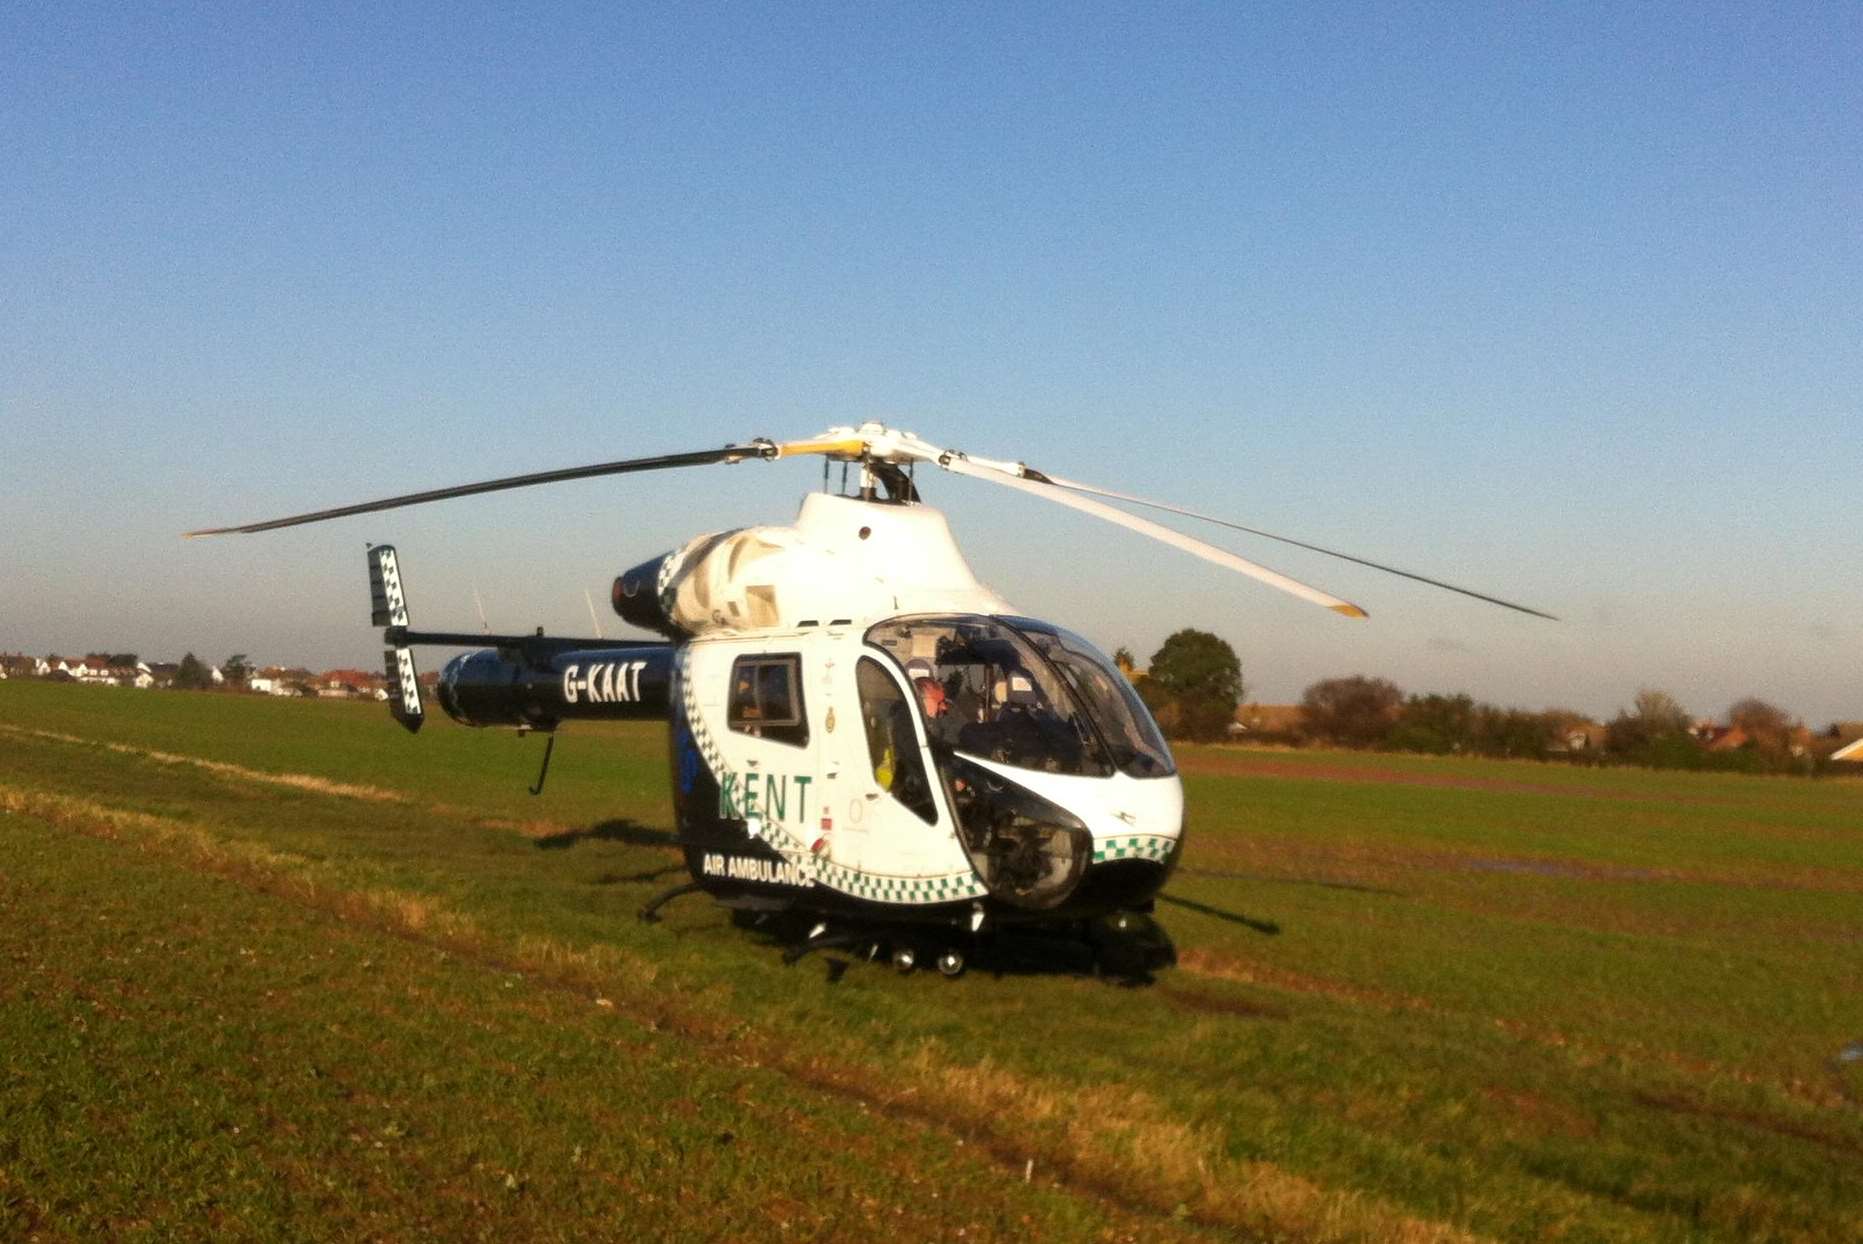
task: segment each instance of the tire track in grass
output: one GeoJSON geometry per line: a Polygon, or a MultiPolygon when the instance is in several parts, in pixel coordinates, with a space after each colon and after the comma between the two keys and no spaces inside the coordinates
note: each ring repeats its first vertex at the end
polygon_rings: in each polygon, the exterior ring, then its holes
{"type": "MultiPolygon", "coordinates": [[[[0,735],[102,750],[172,766],[189,766],[231,780],[282,786],[314,794],[373,802],[415,806],[438,815],[458,817],[483,828],[507,830],[533,840],[577,835],[579,828],[540,818],[519,819],[478,813],[453,803],[439,802],[423,804],[409,795],[381,787],[337,781],[309,774],[261,770],[228,762],[128,744],[0,723],[0,735]]],[[[677,855],[678,851],[669,844],[668,851],[677,855]]]]}
{"type": "Polygon", "coordinates": [[[658,966],[614,945],[571,946],[552,938],[521,934],[508,943],[473,919],[428,897],[386,887],[360,890],[343,886],[331,865],[239,840],[224,839],[170,818],[109,807],[80,797],[0,785],[0,808],[24,813],[59,828],[157,853],[268,895],[365,924],[379,932],[433,946],[492,971],[527,973],[540,984],[625,1013],[654,1032],[668,1032],[858,1107],[974,1145],[1012,1179],[1039,1171],[1051,1185],[1122,1214],[1149,1220],[1161,1231],[1187,1228],[1254,1231],[1270,1237],[1317,1241],[1400,1241],[1406,1244],[1457,1244],[1482,1238],[1449,1224],[1419,1219],[1367,1194],[1323,1187],[1269,1162],[1229,1160],[1216,1132],[1178,1121],[1144,1091],[1121,1085],[1079,1086],[1040,1082],[989,1061],[957,1064],[942,1044],[929,1039],[908,1060],[875,1067],[847,1044],[799,1057],[804,1044],[756,1027],[744,1017],[714,1014],[658,982],[658,966]]]}
{"type": "Polygon", "coordinates": [[[117,742],[90,739],[62,733],[0,723],[0,734],[100,749],[118,754],[135,756],[168,765],[186,765],[234,779],[284,786],[317,794],[375,802],[404,803],[412,802],[405,795],[385,788],[341,782],[308,774],[267,771],[201,757],[164,751],[117,742]]]}

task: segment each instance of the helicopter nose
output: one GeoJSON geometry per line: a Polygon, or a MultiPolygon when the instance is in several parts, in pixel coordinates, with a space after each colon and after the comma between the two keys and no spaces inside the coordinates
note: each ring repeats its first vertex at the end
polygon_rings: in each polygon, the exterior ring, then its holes
{"type": "MultiPolygon", "coordinates": [[[[1161,859],[1182,835],[1185,808],[1181,781],[1173,776],[1160,779],[1116,779],[1105,793],[1103,806],[1109,818],[1096,835],[1101,839],[1140,839],[1138,846],[1161,859]]],[[[1126,842],[1128,849],[1135,844],[1126,842]]]]}
{"type": "Polygon", "coordinates": [[[1093,858],[1076,898],[1082,905],[1106,910],[1143,909],[1161,892],[1176,864],[1182,848],[1184,807],[1181,781],[1174,778],[1116,781],[1105,797],[1105,818],[1096,827],[1093,858]]]}

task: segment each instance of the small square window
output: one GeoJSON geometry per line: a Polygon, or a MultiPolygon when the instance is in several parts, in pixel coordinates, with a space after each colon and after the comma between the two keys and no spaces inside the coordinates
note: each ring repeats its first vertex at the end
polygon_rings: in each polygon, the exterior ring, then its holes
{"type": "Polygon", "coordinates": [[[728,713],[728,727],[735,731],[795,746],[805,745],[808,740],[808,726],[803,707],[799,655],[739,657],[733,665],[728,713]]]}

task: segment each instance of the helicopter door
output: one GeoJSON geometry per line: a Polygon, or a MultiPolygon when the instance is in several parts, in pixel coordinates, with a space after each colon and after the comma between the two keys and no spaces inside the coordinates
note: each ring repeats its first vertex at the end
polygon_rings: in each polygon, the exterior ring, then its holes
{"type": "Polygon", "coordinates": [[[895,672],[871,657],[861,657],[855,669],[867,752],[848,786],[859,793],[853,802],[864,823],[862,858],[859,865],[864,871],[887,874],[913,874],[942,864],[949,853],[950,838],[911,693],[895,672]]]}
{"type": "Polygon", "coordinates": [[[726,715],[732,750],[742,758],[736,766],[734,796],[746,818],[754,817],[767,828],[771,845],[799,849],[807,847],[821,797],[803,682],[801,654],[760,652],[736,656],[732,665],[726,715]]]}

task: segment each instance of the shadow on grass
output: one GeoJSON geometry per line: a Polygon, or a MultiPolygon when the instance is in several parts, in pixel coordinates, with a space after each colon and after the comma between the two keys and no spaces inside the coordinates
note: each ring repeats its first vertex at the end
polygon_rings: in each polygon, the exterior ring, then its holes
{"type": "Polygon", "coordinates": [[[1278,936],[1282,928],[1275,922],[1255,919],[1240,913],[1228,911],[1203,903],[1166,894],[1159,894],[1156,900],[1245,927],[1267,936],[1278,936]]]}
{"type": "Polygon", "coordinates": [[[585,840],[614,841],[637,846],[677,846],[676,837],[671,831],[649,827],[629,819],[622,818],[600,822],[583,828],[564,831],[536,838],[533,843],[538,849],[547,850],[565,849],[585,840]]]}
{"type": "Polygon", "coordinates": [[[1266,874],[1224,870],[1181,867],[1177,870],[1180,875],[1214,879],[1252,881],[1268,884],[1280,884],[1299,885],[1377,895],[1399,897],[1405,896],[1405,892],[1361,883],[1308,878],[1273,876],[1266,874]]]}

